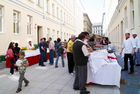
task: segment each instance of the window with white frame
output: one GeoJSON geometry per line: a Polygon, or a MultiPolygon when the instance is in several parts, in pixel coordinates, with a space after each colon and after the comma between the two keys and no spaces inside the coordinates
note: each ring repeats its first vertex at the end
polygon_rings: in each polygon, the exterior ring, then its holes
{"type": "Polygon", "coordinates": [[[3,8],[4,7],[0,6],[0,32],[3,32],[3,8]]]}
{"type": "Polygon", "coordinates": [[[127,10],[127,5],[124,10],[125,22],[124,20],[125,24],[125,28],[128,28],[128,23],[127,10]]]}
{"type": "Polygon", "coordinates": [[[55,6],[56,5],[52,4],[52,15],[55,16],[55,6]]]}
{"type": "Polygon", "coordinates": [[[28,15],[27,18],[27,34],[31,34],[32,26],[32,16],[28,15]]]}
{"type": "Polygon", "coordinates": [[[18,11],[13,11],[13,32],[15,33],[19,33],[20,26],[19,13],[18,11]]]}
{"type": "Polygon", "coordinates": [[[139,26],[140,24],[140,0],[138,0],[138,7],[139,19],[139,26]]]}
{"type": "Polygon", "coordinates": [[[27,0],[33,3],[35,1],[33,0],[27,0]]]}
{"type": "Polygon", "coordinates": [[[62,17],[62,9],[60,12],[60,19],[63,20],[62,17]]]}
{"type": "Polygon", "coordinates": [[[59,18],[59,8],[57,6],[57,18],[59,18]]]}
{"type": "Polygon", "coordinates": [[[57,31],[57,38],[59,38],[59,31],[57,31]]]}
{"type": "Polygon", "coordinates": [[[40,0],[37,0],[37,5],[40,6],[40,0]]]}
{"type": "Polygon", "coordinates": [[[65,23],[65,15],[66,16],[64,11],[64,18],[63,16],[64,19],[63,19],[65,23]]]}
{"type": "Polygon", "coordinates": [[[47,40],[50,36],[50,28],[47,28],[47,40]]]}
{"type": "Polygon", "coordinates": [[[52,35],[52,39],[55,39],[55,30],[53,29],[52,35]]]}
{"type": "Polygon", "coordinates": [[[60,37],[62,40],[62,31],[60,37]]]}
{"type": "Polygon", "coordinates": [[[131,0],[131,17],[132,21],[131,19],[132,23],[132,28],[136,27],[135,26],[135,17],[134,6],[134,2],[135,1],[131,0]]]}
{"type": "Polygon", "coordinates": [[[47,2],[46,7],[48,14],[50,12],[49,8],[50,10],[50,0],[46,0],[46,4],[47,2]]]}

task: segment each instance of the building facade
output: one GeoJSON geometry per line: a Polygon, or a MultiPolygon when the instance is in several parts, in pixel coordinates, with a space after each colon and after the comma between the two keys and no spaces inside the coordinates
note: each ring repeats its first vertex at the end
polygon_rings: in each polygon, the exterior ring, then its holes
{"type": "Polygon", "coordinates": [[[84,15],[84,30],[82,31],[87,32],[90,34],[92,33],[92,24],[90,20],[88,15],[86,13],[82,14],[84,15]]]}
{"type": "MultiPolygon", "coordinates": [[[[117,47],[115,48],[121,49],[122,43],[124,39],[124,34],[126,29],[128,29],[131,34],[132,32],[132,30],[136,30],[136,33],[137,31],[139,38],[140,36],[140,0],[118,0],[118,4],[113,15],[114,16],[112,16],[107,29],[108,31],[107,30],[107,35],[115,46],[117,47]]],[[[132,37],[132,34],[131,35],[132,37]]]]}
{"type": "Polygon", "coordinates": [[[10,42],[18,42],[20,47],[24,47],[27,45],[28,41],[32,41],[34,45],[35,44],[39,44],[40,38],[45,37],[48,39],[50,36],[55,41],[58,37],[62,39],[62,41],[65,39],[69,39],[72,34],[77,35],[81,32],[83,31],[83,10],[81,5],[80,0],[0,0],[0,45],[1,43],[0,51],[0,55],[4,55],[6,50],[7,49],[10,42]]]}
{"type": "Polygon", "coordinates": [[[118,1],[116,0],[104,0],[104,7],[103,20],[102,25],[103,23],[103,31],[105,34],[106,36],[108,32],[108,26],[114,13],[116,8],[118,4],[118,1]]]}
{"type": "Polygon", "coordinates": [[[92,28],[92,32],[93,34],[103,36],[103,28],[102,23],[97,23],[93,24],[92,28]]]}

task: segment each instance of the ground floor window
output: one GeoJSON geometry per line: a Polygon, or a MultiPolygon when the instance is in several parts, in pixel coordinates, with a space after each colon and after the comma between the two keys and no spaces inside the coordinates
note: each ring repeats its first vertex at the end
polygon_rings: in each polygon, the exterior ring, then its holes
{"type": "Polygon", "coordinates": [[[0,4],[0,32],[3,32],[3,8],[0,4]]]}

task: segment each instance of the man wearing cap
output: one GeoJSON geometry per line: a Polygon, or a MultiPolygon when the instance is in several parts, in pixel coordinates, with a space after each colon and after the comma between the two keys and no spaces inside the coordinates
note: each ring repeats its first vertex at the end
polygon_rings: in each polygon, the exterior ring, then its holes
{"type": "Polygon", "coordinates": [[[134,65],[135,63],[135,61],[136,63],[137,61],[136,66],[140,66],[140,39],[139,39],[135,30],[132,31],[132,36],[136,44],[136,47],[133,59],[134,61],[134,65]]]}
{"type": "Polygon", "coordinates": [[[124,51],[124,69],[121,70],[123,71],[127,71],[128,69],[128,58],[130,61],[130,70],[129,74],[133,74],[134,72],[134,67],[133,58],[135,51],[136,45],[133,39],[131,37],[130,39],[130,34],[128,30],[126,30],[125,34],[125,38],[123,42],[121,53],[122,54],[123,49],[124,51]]]}

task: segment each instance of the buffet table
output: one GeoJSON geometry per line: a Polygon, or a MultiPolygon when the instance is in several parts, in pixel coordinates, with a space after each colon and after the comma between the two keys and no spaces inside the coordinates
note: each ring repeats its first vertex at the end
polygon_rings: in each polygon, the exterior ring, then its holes
{"type": "Polygon", "coordinates": [[[88,67],[88,78],[87,83],[92,83],[90,82],[103,85],[114,85],[120,87],[121,70],[121,68],[116,59],[116,57],[113,53],[111,54],[108,53],[107,50],[99,50],[101,51],[96,51],[92,53],[91,54],[89,58],[88,67]]]}
{"type": "MultiPolygon", "coordinates": [[[[29,66],[39,63],[40,57],[40,53],[39,49],[35,50],[26,50],[25,53],[25,58],[28,60],[29,66]]],[[[6,59],[6,67],[9,68],[11,67],[11,63],[9,59],[6,59]]],[[[49,57],[49,48],[47,51],[47,55],[46,53],[48,59],[49,57]]]]}

